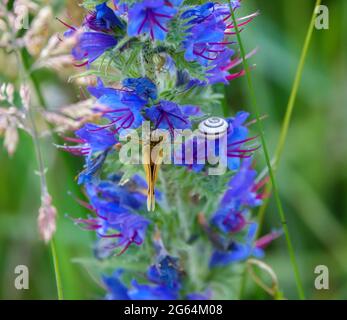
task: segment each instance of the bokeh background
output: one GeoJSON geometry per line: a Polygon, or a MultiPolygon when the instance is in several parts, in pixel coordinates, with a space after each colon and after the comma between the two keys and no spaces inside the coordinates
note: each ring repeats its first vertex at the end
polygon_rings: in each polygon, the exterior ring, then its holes
{"type": "MultiPolygon", "coordinates": [[[[306,63],[283,155],[277,173],[280,194],[284,207],[308,298],[313,299],[347,299],[347,293],[347,68],[347,2],[343,0],[322,1],[329,8],[330,18],[329,30],[315,30],[306,63]],[[317,265],[327,265],[330,273],[330,289],[317,291],[314,287],[314,270],[317,265]]],[[[21,132],[18,149],[12,157],[8,156],[4,149],[0,148],[0,299],[56,299],[56,293],[52,263],[48,247],[39,240],[36,223],[40,199],[39,179],[35,172],[37,166],[31,138],[21,132]],[[17,291],[14,286],[14,267],[20,264],[28,265],[30,272],[30,290],[17,291]]],[[[266,139],[272,155],[278,138],[304,40],[315,1],[311,0],[283,0],[279,1],[243,0],[242,13],[249,13],[259,10],[261,14],[241,34],[248,51],[258,46],[258,53],[251,59],[251,63],[256,65],[252,72],[257,100],[262,113],[268,117],[264,121],[266,139]]],[[[49,136],[41,139],[47,171],[48,185],[59,214],[56,241],[61,267],[65,299],[98,299],[105,294],[94,275],[92,263],[80,263],[91,257],[93,235],[76,228],[70,218],[87,214],[69,193],[78,197],[80,193],[74,179],[82,165],[82,160],[59,151],[52,144],[58,140],[49,136]]],[[[79,87],[67,82],[68,77],[48,70],[40,70],[36,75],[40,80],[41,88],[50,109],[77,101],[80,94],[79,87]]],[[[277,274],[281,290],[287,298],[297,298],[295,284],[284,237],[273,243],[267,252],[265,260],[277,274]]],[[[240,109],[251,110],[245,78],[241,78],[231,83],[229,87],[217,89],[225,91],[224,105],[234,112],[240,109]]],[[[17,82],[18,76],[15,60],[0,50],[0,82],[17,82]]],[[[75,1],[56,1],[50,1],[54,6],[56,16],[65,17],[70,14],[77,22],[82,11],[75,1]]],[[[275,204],[271,200],[265,218],[265,231],[281,226],[275,204]]],[[[255,286],[251,279],[247,280],[246,298],[269,299],[267,294],[255,286]]],[[[52,27],[58,29],[63,27],[56,21],[52,21],[52,27]]],[[[258,153],[259,167],[263,166],[262,153],[258,153]]]]}

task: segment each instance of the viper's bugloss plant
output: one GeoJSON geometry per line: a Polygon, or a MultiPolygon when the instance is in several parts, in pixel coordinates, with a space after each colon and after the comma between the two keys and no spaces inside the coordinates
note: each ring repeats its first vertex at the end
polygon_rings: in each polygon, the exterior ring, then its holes
{"type": "MultiPolygon", "coordinates": [[[[95,100],[93,108],[95,122],[84,125],[75,132],[75,137],[66,138],[70,143],[60,147],[66,151],[85,158],[85,165],[78,177],[78,183],[83,186],[87,200],[78,200],[90,213],[74,221],[83,228],[95,232],[97,237],[94,250],[96,260],[109,259],[114,270],[100,270],[108,299],[195,299],[236,298],[240,273],[237,268],[250,257],[261,258],[267,244],[278,236],[277,231],[256,240],[257,223],[252,220],[252,209],[259,206],[266,195],[262,190],[268,179],[259,181],[254,165],[255,152],[259,147],[256,136],[251,133],[248,112],[239,112],[226,119],[216,117],[221,97],[212,90],[216,83],[228,85],[230,81],[243,75],[243,70],[230,71],[243,62],[238,55],[235,26],[231,17],[230,9],[235,11],[241,6],[239,1],[200,4],[200,1],[164,0],[121,1],[105,2],[87,0],[84,4],[87,14],[81,26],[70,26],[64,35],[66,42],[72,37],[77,41],[72,51],[76,68],[87,67],[80,76],[94,76],[98,81],[87,89],[95,100]],[[134,140],[138,154],[129,161],[124,161],[125,150],[133,152],[132,148],[128,149],[128,139],[134,140]],[[198,132],[183,140],[185,130],[198,132]],[[222,174],[217,170],[218,164],[225,169],[222,174]],[[149,131],[145,135],[145,123],[149,131]]],[[[239,27],[247,25],[255,17],[256,13],[237,20],[239,27]]]]}

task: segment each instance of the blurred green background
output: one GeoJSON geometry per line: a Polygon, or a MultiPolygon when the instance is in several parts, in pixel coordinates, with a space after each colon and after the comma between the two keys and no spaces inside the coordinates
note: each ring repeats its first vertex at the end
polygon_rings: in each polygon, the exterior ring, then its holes
{"type": "MultiPolygon", "coordinates": [[[[345,33],[347,29],[347,0],[322,1],[330,10],[330,30],[315,30],[306,63],[283,156],[277,174],[278,184],[299,264],[307,297],[311,299],[347,299],[347,104],[347,44],[345,33]],[[314,287],[314,270],[317,265],[327,265],[330,273],[330,289],[317,291],[314,287]]],[[[0,151],[0,299],[56,299],[56,292],[50,250],[39,240],[36,223],[40,199],[39,179],[35,174],[36,162],[31,138],[22,132],[17,152],[10,158],[2,147],[0,151]],[[14,286],[14,267],[20,264],[28,265],[30,272],[30,290],[16,290],[14,286]]],[[[252,72],[257,100],[262,113],[268,116],[264,122],[267,142],[272,155],[276,145],[302,47],[315,1],[309,0],[282,0],[278,1],[244,0],[241,12],[247,14],[259,10],[261,14],[241,34],[248,51],[258,46],[258,52],[250,61],[257,66],[252,72]]],[[[84,267],[75,258],[91,256],[93,235],[77,228],[65,214],[74,217],[83,216],[85,212],[68,192],[78,196],[80,192],[74,180],[82,165],[82,160],[56,150],[52,138],[46,138],[41,141],[44,153],[49,189],[59,213],[56,241],[62,272],[65,299],[99,298],[103,296],[103,290],[84,267]]],[[[284,237],[273,243],[267,252],[265,260],[278,275],[280,287],[286,298],[297,298],[295,284],[284,237]]],[[[79,90],[67,83],[67,78],[50,71],[40,71],[37,75],[50,108],[78,100],[79,90]]],[[[226,97],[224,102],[233,112],[240,109],[251,110],[245,78],[233,81],[225,91],[226,97]]],[[[15,82],[17,77],[14,60],[5,56],[0,48],[0,82],[15,82]]],[[[272,201],[266,212],[265,232],[280,225],[276,207],[272,201]]],[[[269,299],[268,295],[258,288],[248,278],[246,298],[269,299]]],[[[75,1],[66,1],[69,13],[78,11],[75,1]]],[[[54,3],[59,17],[65,1],[50,1],[54,3]]],[[[258,154],[259,166],[263,166],[261,153],[258,154]]]]}

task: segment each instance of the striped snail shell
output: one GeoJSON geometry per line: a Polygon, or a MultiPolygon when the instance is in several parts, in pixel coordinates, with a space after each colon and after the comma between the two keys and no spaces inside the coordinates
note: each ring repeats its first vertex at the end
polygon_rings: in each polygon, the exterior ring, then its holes
{"type": "Polygon", "coordinates": [[[227,133],[228,125],[227,121],[219,117],[210,117],[199,124],[198,128],[201,134],[208,139],[214,139],[219,138],[223,136],[227,133]]]}

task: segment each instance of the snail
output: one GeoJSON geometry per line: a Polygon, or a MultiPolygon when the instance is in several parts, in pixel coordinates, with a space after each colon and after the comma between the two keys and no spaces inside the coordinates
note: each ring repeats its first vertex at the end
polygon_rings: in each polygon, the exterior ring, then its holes
{"type": "Polygon", "coordinates": [[[200,134],[210,140],[214,140],[222,137],[227,133],[228,125],[227,121],[219,117],[211,117],[201,122],[198,127],[200,134]]]}

